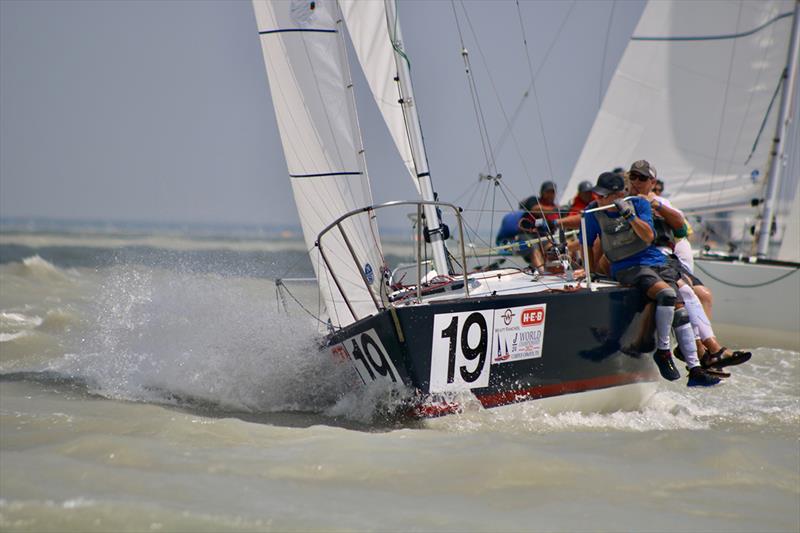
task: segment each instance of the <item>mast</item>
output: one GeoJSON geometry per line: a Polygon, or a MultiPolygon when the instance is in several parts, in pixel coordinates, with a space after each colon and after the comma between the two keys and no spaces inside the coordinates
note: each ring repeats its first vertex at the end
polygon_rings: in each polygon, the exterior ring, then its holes
{"type": "MultiPolygon", "coordinates": [[[[415,104],[411,82],[409,62],[404,52],[394,0],[384,0],[389,35],[392,42],[394,57],[397,70],[397,80],[400,96],[399,100],[402,107],[418,183],[418,189],[423,200],[428,201],[436,201],[430,176],[427,158],[418,115],[415,104]]],[[[449,270],[442,226],[435,206],[427,203],[424,207],[425,225],[429,233],[433,254],[434,267],[438,274],[448,274],[449,270]]]]}
{"type": "Polygon", "coordinates": [[[792,27],[786,66],[784,70],[784,85],[782,94],[778,121],[773,145],[771,162],[767,180],[766,192],[758,238],[757,257],[765,257],[768,252],[772,222],[775,215],[777,200],[776,196],[779,189],[784,162],[785,139],[790,118],[791,101],[797,77],[798,59],[798,49],[800,45],[800,33],[798,29],[798,20],[800,16],[800,0],[795,0],[792,27]]]}

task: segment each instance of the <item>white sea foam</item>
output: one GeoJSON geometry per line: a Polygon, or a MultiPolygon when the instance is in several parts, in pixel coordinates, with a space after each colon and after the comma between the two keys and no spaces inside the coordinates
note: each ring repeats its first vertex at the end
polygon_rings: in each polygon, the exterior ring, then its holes
{"type": "Polygon", "coordinates": [[[0,312],[0,328],[10,327],[15,328],[34,328],[40,326],[44,320],[40,317],[35,315],[30,316],[17,312],[0,312]]]}
{"type": "MultiPolygon", "coordinates": [[[[21,276],[46,281],[65,281],[69,279],[68,272],[68,271],[59,268],[38,255],[24,258],[22,262],[16,265],[16,273],[21,276]]],[[[73,271],[69,271],[70,275],[75,273],[73,271]]]]}
{"type": "Polygon", "coordinates": [[[13,333],[0,333],[0,343],[8,342],[27,336],[28,332],[23,330],[19,332],[13,333]]]}
{"type": "Polygon", "coordinates": [[[95,324],[78,350],[52,363],[49,369],[87,380],[96,392],[112,397],[145,401],[203,402],[227,409],[251,411],[319,411],[333,404],[348,387],[353,376],[352,369],[334,363],[326,352],[320,352],[315,324],[307,317],[290,317],[274,311],[274,287],[269,281],[167,272],[142,267],[120,266],[112,269],[100,289],[89,321],[95,324]]]}

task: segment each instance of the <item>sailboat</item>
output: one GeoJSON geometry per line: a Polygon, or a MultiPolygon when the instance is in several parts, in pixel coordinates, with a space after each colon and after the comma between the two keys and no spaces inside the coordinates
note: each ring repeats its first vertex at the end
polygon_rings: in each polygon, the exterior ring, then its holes
{"type": "Polygon", "coordinates": [[[703,252],[694,260],[695,273],[714,294],[713,321],[719,335],[728,342],[759,344],[800,350],[800,160],[800,108],[797,85],[800,5],[797,0],[692,1],[649,1],[613,77],[566,190],[572,192],[580,181],[594,177],[600,169],[609,169],[646,158],[657,168],[658,178],[665,182],[665,196],[688,216],[696,233],[708,235],[703,252]]]}
{"type": "Polygon", "coordinates": [[[523,268],[468,272],[461,209],[436,197],[428,164],[410,73],[394,0],[363,2],[351,0],[296,0],[291,2],[254,0],[253,4],[275,112],[293,192],[326,315],[325,343],[333,356],[352,365],[365,385],[377,383],[401,386],[413,391],[407,413],[417,417],[434,417],[458,411],[470,404],[485,410],[537,399],[555,408],[602,410],[636,409],[652,394],[658,375],[649,353],[654,349],[650,309],[638,291],[609,282],[576,282],[577,272],[567,263],[563,272],[542,275],[523,268]],[[373,96],[419,195],[415,200],[373,203],[357,113],[345,39],[348,34],[373,96]],[[379,213],[399,208],[414,221],[414,265],[411,280],[399,279],[380,238],[379,213]]]}

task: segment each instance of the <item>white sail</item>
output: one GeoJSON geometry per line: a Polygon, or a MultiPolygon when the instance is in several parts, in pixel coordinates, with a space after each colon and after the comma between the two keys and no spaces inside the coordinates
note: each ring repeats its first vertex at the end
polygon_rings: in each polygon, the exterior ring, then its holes
{"type": "MultiPolygon", "coordinates": [[[[431,178],[410,76],[410,64],[403,48],[402,36],[397,14],[396,0],[375,0],[371,1],[339,0],[341,7],[353,44],[374,97],[394,140],[396,147],[408,170],[422,200],[431,201],[436,200],[431,178]]],[[[447,254],[439,224],[439,217],[434,206],[429,204],[424,206],[425,216],[431,232],[431,247],[435,269],[440,273],[449,271],[447,254]],[[430,221],[436,221],[435,227],[430,221]]]]}
{"type": "Polygon", "coordinates": [[[324,266],[314,245],[320,231],[346,212],[372,204],[372,200],[352,93],[352,87],[340,28],[338,7],[333,0],[271,2],[266,0],[253,0],[276,118],[302,228],[329,316],[334,325],[343,326],[377,311],[364,280],[365,276],[375,288],[380,282],[381,252],[376,230],[367,215],[346,220],[343,225],[358,260],[356,264],[341,233],[335,230],[326,235],[322,243],[324,252],[336,277],[324,266]]]}
{"type": "Polygon", "coordinates": [[[684,210],[748,206],[752,199],[763,198],[763,179],[767,172],[779,97],[768,111],[786,61],[794,0],[748,0],[737,2],[706,0],[688,2],[670,1],[649,1],[614,75],[592,129],[565,191],[565,198],[573,196],[580,180],[594,180],[602,172],[618,166],[628,167],[636,159],[647,159],[657,168],[659,178],[664,180],[671,201],[684,210]]]}
{"type": "Polygon", "coordinates": [[[785,217],[786,223],[783,233],[781,245],[777,257],[778,260],[800,263],[800,189],[795,194],[794,201],[785,217]]]}
{"type": "MultiPolygon", "coordinates": [[[[420,187],[417,179],[414,161],[402,107],[399,101],[401,97],[398,87],[397,72],[392,44],[393,40],[387,24],[387,3],[382,0],[365,1],[353,0],[338,0],[341,8],[353,46],[373,95],[400,155],[418,191],[420,187]]],[[[396,39],[400,40],[400,29],[398,25],[392,30],[396,39]]],[[[390,1],[388,7],[395,10],[395,1],[390,1]]]]}
{"type": "Polygon", "coordinates": [[[781,244],[777,256],[778,260],[800,263],[800,90],[796,85],[793,97],[791,121],[786,142],[787,149],[785,160],[784,178],[781,183],[781,188],[779,197],[777,230],[781,238],[781,244]]]}

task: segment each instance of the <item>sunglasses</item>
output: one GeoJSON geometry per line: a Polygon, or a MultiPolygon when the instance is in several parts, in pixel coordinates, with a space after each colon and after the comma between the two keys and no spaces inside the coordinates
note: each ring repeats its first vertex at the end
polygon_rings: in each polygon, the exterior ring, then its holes
{"type": "Polygon", "coordinates": [[[637,180],[641,182],[646,182],[650,180],[651,179],[650,177],[635,173],[631,173],[629,176],[631,181],[635,181],[637,180]]]}

